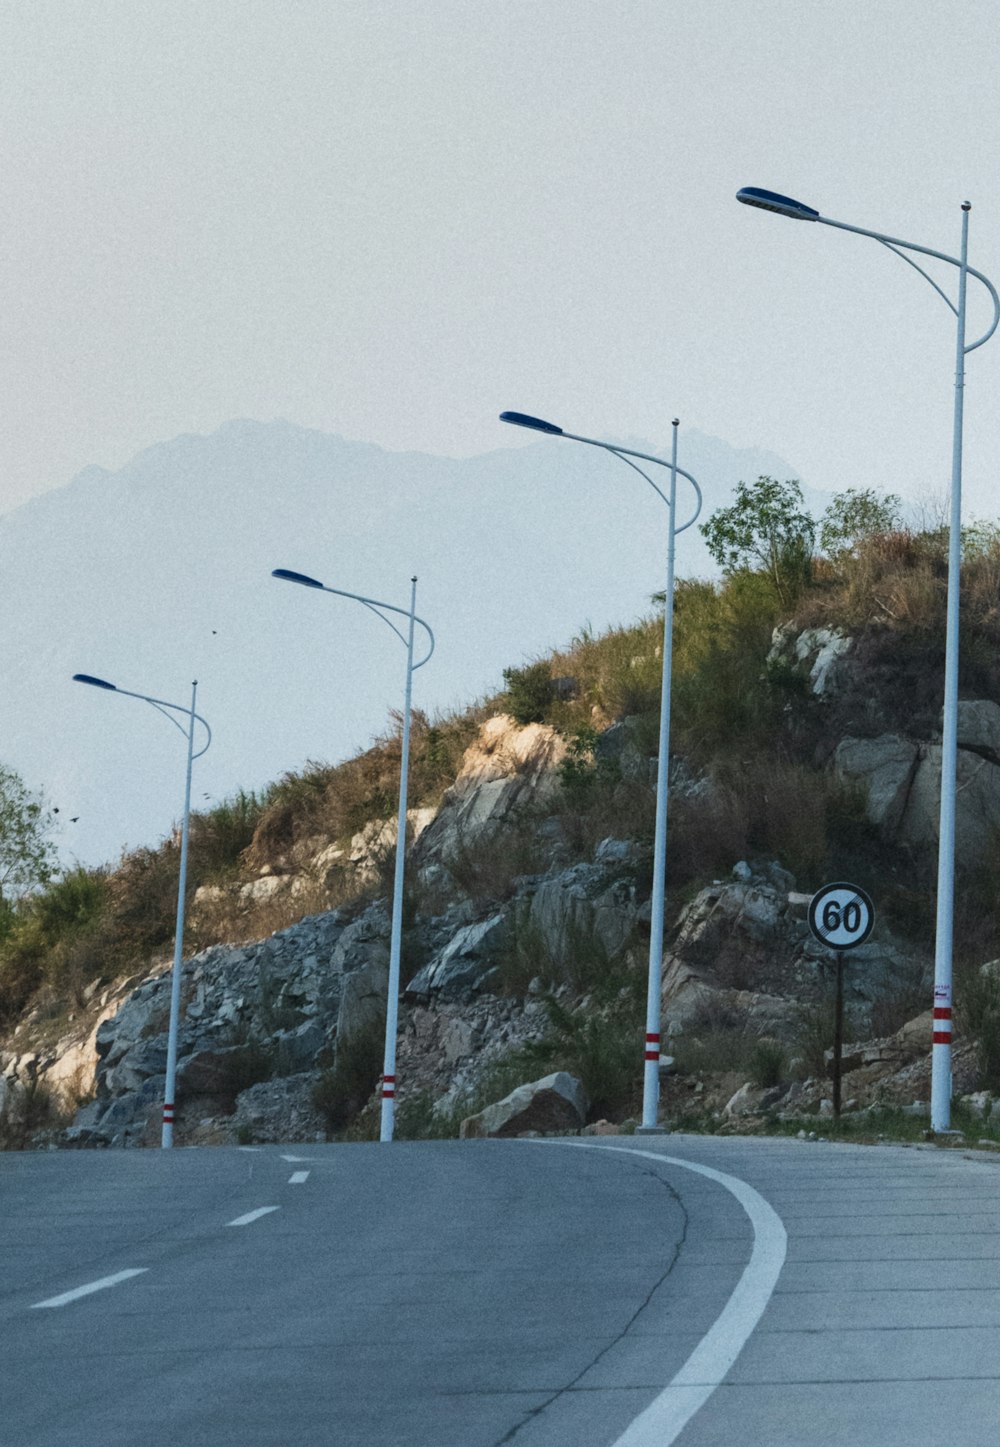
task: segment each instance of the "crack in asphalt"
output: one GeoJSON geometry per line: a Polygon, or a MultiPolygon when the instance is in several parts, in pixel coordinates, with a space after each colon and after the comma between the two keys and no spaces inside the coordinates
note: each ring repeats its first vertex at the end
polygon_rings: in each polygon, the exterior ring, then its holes
{"type": "MultiPolygon", "coordinates": [[[[632,1167],[640,1174],[648,1176],[666,1191],[680,1210],[682,1219],[682,1231],[664,1271],[651,1287],[622,1330],[599,1351],[569,1382],[554,1391],[543,1403],[529,1411],[523,1419],[495,1443],[493,1447],[501,1447],[514,1441],[521,1431],[550,1408],[558,1400],[572,1390],[589,1390],[577,1386],[583,1377],[606,1356],[609,1351],[626,1337],[657,1291],[665,1282],[676,1265],[687,1237],[689,1216],[677,1191],[651,1167],[637,1162],[632,1167]]],[[[650,1389],[655,1390],[661,1383],[650,1389]]]]}

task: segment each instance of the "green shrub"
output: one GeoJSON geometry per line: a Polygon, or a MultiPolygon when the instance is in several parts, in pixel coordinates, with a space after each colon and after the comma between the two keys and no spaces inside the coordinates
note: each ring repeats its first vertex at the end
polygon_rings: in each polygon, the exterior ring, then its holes
{"type": "Polygon", "coordinates": [[[510,912],[507,942],[499,957],[500,986],[504,994],[517,997],[526,997],[531,982],[536,978],[551,981],[552,965],[542,932],[530,917],[530,905],[520,904],[510,912]]]}
{"type": "Polygon", "coordinates": [[[547,1038],[533,1050],[542,1055],[549,1070],[566,1070],[581,1080],[590,1102],[590,1118],[632,1114],[640,1105],[642,1092],[645,1021],[642,1004],[635,990],[624,988],[624,998],[605,1008],[571,1012],[552,997],[545,1001],[552,1030],[547,1038]]]}
{"type": "Polygon", "coordinates": [[[384,1060],[384,1040],[385,1022],[376,1020],[348,1040],[337,1042],[334,1064],[322,1073],[313,1091],[313,1102],[325,1119],[329,1130],[335,1132],[343,1130],[367,1105],[381,1077],[384,1060]]]}
{"type": "Polygon", "coordinates": [[[254,1085],[273,1078],[277,1074],[275,1050],[267,1043],[257,1039],[249,1039],[244,1043],[235,1046],[224,1058],[220,1093],[232,1110],[238,1094],[254,1085]]]}
{"type": "Polygon", "coordinates": [[[960,989],[956,990],[956,1022],[962,1033],[975,1039],[980,1088],[1000,1092],[1000,975],[990,967],[983,969],[963,972],[960,989]]]}
{"type": "Polygon", "coordinates": [[[98,945],[98,929],[108,898],[108,880],[102,872],[78,867],[48,884],[42,892],[24,897],[6,916],[4,936],[0,940],[0,1019],[13,1019],[43,985],[54,998],[75,998],[80,1004],[80,992],[86,980],[102,970],[101,951],[98,945]]]}
{"type": "Polygon", "coordinates": [[[765,578],[782,607],[789,607],[808,583],[816,529],[814,519],[806,512],[800,485],[794,480],[780,481],[761,475],[753,484],[738,483],[735,501],[729,508],[717,510],[699,527],[711,555],[729,577],[742,573],[765,578]]]}
{"type": "Polygon", "coordinates": [[[459,841],[458,847],[447,857],[446,866],[455,883],[469,896],[477,907],[504,902],[513,894],[516,882],[521,876],[536,872],[542,861],[542,854],[533,830],[533,822],[525,813],[493,833],[459,841]]]}
{"type": "Polygon", "coordinates": [[[779,1041],[765,1037],[760,1039],[753,1045],[750,1056],[750,1077],[754,1084],[761,1088],[771,1088],[781,1084],[785,1077],[787,1066],[786,1048],[779,1041]]]}
{"type": "Polygon", "coordinates": [[[546,721],[553,698],[552,674],[549,662],[542,660],[521,668],[507,668],[503,670],[505,689],[504,700],[507,710],[518,724],[523,725],[546,721]]]}
{"type": "Polygon", "coordinates": [[[746,1033],[743,1019],[734,1015],[729,1019],[723,1014],[716,1019],[707,1018],[689,1023],[682,1034],[671,1037],[670,1046],[677,1072],[683,1075],[734,1073],[749,1077],[753,1050],[756,1042],[746,1033]]]}
{"type": "Polygon", "coordinates": [[[265,808],[265,802],[254,793],[241,790],[207,812],[192,815],[189,848],[189,868],[199,883],[224,881],[238,872],[243,853],[250,845],[265,808]]]}
{"type": "Polygon", "coordinates": [[[802,1008],[795,1034],[794,1044],[795,1052],[802,1063],[802,1069],[806,1075],[821,1079],[826,1077],[829,1068],[824,1054],[833,1047],[835,1032],[835,1003],[831,996],[819,1002],[802,1008]]]}
{"type": "Polygon", "coordinates": [[[780,718],[788,695],[782,679],[776,684],[765,666],[773,631],[781,613],[767,581],[758,575],[740,573],[718,585],[697,581],[679,583],[675,594],[674,655],[671,730],[674,750],[699,763],[706,763],[719,754],[731,755],[737,740],[740,750],[751,750],[772,739],[776,720],[780,718]]]}

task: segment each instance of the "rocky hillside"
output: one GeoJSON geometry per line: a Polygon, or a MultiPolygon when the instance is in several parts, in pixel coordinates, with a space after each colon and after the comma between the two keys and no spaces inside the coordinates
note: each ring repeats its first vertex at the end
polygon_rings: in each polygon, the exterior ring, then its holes
{"type": "MultiPolygon", "coordinates": [[[[932,882],[940,749],[929,677],[936,664],[937,565],[931,542],[905,564],[862,557],[868,583],[818,565],[790,620],[752,575],[681,587],[678,598],[664,1018],[669,1050],[663,1105],[670,1121],[712,1130],[829,1128],[832,954],[813,940],[804,921],[809,895],[829,877],[851,878],[869,890],[879,912],[875,936],[848,957],[845,1120],[873,1133],[893,1108],[924,1124],[929,1083],[932,882]],[[875,604],[912,602],[917,583],[926,595],[922,624],[888,622],[875,604]]],[[[649,923],[659,624],[654,618],[511,671],[498,702],[415,731],[398,1065],[398,1133],[409,1136],[628,1126],[638,1110],[649,923]]],[[[365,1137],[375,1133],[389,949],[388,881],[396,842],[391,806],[400,748],[396,731],[348,765],[288,777],[269,795],[196,822],[189,950],[184,965],[176,1137],[183,1143],[365,1137]]],[[[112,876],[75,881],[74,908],[27,904],[0,953],[0,1000],[7,999],[0,1109],[7,1144],[140,1145],[158,1141],[166,1052],[170,903],[177,849],[129,856],[112,876]]],[[[994,967],[1000,814],[1000,705],[988,651],[996,600],[967,619],[967,673],[960,731],[957,1091],[974,1134],[990,1138],[990,1092],[1000,1088],[1000,966],[994,967]]]]}

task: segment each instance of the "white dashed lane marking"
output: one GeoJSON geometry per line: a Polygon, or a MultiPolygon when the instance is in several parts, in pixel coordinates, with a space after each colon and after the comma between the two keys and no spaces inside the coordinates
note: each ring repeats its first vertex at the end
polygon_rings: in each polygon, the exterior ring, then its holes
{"type": "Polygon", "coordinates": [[[114,1286],[145,1272],[149,1268],[135,1268],[123,1270],[108,1277],[102,1278],[38,1303],[34,1303],[32,1309],[40,1309],[61,1307],[81,1298],[114,1286]]]}
{"type": "Polygon", "coordinates": [[[310,1171],[296,1171],[289,1178],[289,1184],[302,1184],[309,1178],[310,1171]]]}
{"type": "Polygon", "coordinates": [[[272,1212],[276,1211],[281,1208],[274,1206],[268,1206],[259,1208],[234,1219],[227,1224],[234,1227],[247,1225],[272,1212]]]}

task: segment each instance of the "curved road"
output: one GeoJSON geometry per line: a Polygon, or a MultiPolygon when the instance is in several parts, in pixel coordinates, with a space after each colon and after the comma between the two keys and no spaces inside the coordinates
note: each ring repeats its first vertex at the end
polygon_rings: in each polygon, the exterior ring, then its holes
{"type": "Polygon", "coordinates": [[[131,1152],[0,1155],[0,1440],[27,1447],[501,1447],[856,1447],[954,1443],[995,1447],[1000,1428],[1000,1161],[952,1150],[853,1147],[783,1140],[671,1136],[638,1140],[437,1143],[131,1152]]]}

